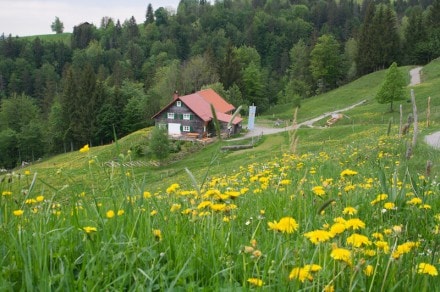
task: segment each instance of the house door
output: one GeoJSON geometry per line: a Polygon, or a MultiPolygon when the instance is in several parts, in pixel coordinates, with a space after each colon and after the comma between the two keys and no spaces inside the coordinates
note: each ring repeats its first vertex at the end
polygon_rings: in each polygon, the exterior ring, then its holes
{"type": "Polygon", "coordinates": [[[181,124],[177,123],[169,123],[168,126],[168,134],[171,135],[179,135],[181,134],[180,127],[181,129],[181,124]]]}

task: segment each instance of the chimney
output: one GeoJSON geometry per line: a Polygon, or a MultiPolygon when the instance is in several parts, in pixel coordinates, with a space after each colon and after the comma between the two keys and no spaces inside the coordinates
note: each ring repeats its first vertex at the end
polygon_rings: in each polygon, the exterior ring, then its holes
{"type": "Polygon", "coordinates": [[[179,96],[177,89],[173,94],[173,101],[177,99],[179,96]]]}

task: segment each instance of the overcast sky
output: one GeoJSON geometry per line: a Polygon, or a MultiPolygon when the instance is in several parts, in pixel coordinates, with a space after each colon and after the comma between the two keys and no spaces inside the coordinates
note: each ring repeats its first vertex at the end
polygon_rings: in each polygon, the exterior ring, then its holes
{"type": "Polygon", "coordinates": [[[177,9],[179,0],[0,0],[0,36],[3,32],[7,37],[10,33],[13,36],[24,36],[46,34],[52,34],[51,25],[54,21],[55,17],[59,17],[60,21],[64,24],[64,32],[72,32],[74,26],[86,21],[94,24],[99,28],[102,17],[107,16],[120,20],[121,24],[132,16],[134,16],[138,24],[143,23],[145,19],[145,15],[148,4],[151,3],[154,11],[160,7],[177,9]]]}

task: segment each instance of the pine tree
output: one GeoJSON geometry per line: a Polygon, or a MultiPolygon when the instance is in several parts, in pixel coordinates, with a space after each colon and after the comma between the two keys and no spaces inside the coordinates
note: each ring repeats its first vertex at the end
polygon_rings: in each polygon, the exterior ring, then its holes
{"type": "Polygon", "coordinates": [[[149,3],[147,9],[146,14],[146,18],[144,24],[145,26],[151,23],[154,23],[154,15],[153,8],[151,4],[152,3],[149,3]]]}

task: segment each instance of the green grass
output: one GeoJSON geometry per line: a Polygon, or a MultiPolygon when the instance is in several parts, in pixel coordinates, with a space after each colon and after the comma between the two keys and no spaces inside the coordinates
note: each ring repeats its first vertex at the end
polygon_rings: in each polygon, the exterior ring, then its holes
{"type": "MultiPolygon", "coordinates": [[[[440,285],[438,276],[426,274],[420,265],[425,265],[432,272],[440,267],[438,248],[440,193],[438,182],[439,153],[423,143],[423,135],[438,129],[440,62],[434,62],[424,68],[424,83],[415,87],[421,133],[412,157],[407,160],[405,153],[412,136],[398,137],[399,113],[387,113],[388,105],[375,104],[373,97],[385,72],[369,75],[333,92],[304,101],[299,112],[299,122],[367,99],[367,103],[345,113],[347,117],[329,128],[301,128],[296,131],[298,141],[296,153],[290,153],[290,133],[286,132],[264,137],[253,149],[230,152],[220,152],[220,146],[228,142],[209,144],[194,152],[191,144],[184,145],[187,157],[172,156],[161,165],[136,156],[132,150],[145,141],[150,129],[136,132],[110,145],[90,148],[88,152],[66,153],[16,171],[14,175],[0,177],[0,287],[0,291],[33,290],[134,290],[184,291],[253,290],[258,283],[267,291],[321,291],[330,285],[337,291],[435,290],[440,285]],[[431,126],[426,128],[427,96],[431,96],[431,126]],[[317,233],[331,235],[317,244],[311,241],[317,233]],[[425,168],[428,159],[434,163],[429,176],[425,168]],[[134,166],[133,161],[144,161],[143,166],[134,166]],[[109,160],[118,162],[118,166],[108,166],[109,160]],[[339,257],[343,251],[349,253],[349,257],[339,257]],[[312,271],[305,265],[317,264],[312,271]],[[389,120],[392,126],[387,136],[389,120]]],[[[275,113],[278,118],[291,119],[292,112],[284,108],[256,119],[269,124],[275,113]]],[[[411,106],[403,101],[404,118],[412,111],[411,106]]]]}
{"type": "Polygon", "coordinates": [[[72,33],[63,33],[59,34],[49,34],[45,35],[27,36],[21,38],[31,41],[38,37],[41,41],[50,42],[57,42],[61,41],[68,45],[70,44],[71,38],[72,33]]]}

